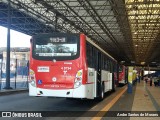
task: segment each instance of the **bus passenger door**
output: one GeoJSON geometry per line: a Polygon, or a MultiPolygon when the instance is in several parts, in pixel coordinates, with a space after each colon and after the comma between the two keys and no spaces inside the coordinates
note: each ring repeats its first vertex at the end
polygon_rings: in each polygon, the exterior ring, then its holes
{"type": "Polygon", "coordinates": [[[101,53],[99,52],[97,52],[96,58],[97,56],[96,61],[97,59],[97,65],[96,63],[97,67],[96,65],[97,71],[97,95],[98,97],[101,93],[101,53]]]}

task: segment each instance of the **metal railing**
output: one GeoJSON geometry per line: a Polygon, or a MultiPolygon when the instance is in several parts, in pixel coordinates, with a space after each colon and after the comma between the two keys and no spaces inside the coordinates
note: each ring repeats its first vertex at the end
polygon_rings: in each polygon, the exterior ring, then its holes
{"type": "MultiPolygon", "coordinates": [[[[10,70],[10,87],[14,89],[27,89],[28,87],[28,81],[29,75],[28,77],[29,67],[29,61],[25,60],[23,60],[11,59],[10,70]]],[[[6,82],[6,65],[5,60],[0,60],[0,90],[3,90],[4,86],[5,88],[6,82]]]]}

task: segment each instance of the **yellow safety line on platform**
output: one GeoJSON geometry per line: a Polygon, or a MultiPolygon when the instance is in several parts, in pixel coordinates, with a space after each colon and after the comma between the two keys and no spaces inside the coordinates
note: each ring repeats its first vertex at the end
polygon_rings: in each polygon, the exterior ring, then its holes
{"type": "Polygon", "coordinates": [[[98,112],[95,116],[95,117],[92,118],[92,120],[100,120],[106,113],[116,102],[127,89],[127,87],[125,87],[123,91],[118,94],[113,100],[102,109],[100,109],[102,110],[98,112]],[[96,118],[96,116],[97,116],[97,117],[96,118]]]}

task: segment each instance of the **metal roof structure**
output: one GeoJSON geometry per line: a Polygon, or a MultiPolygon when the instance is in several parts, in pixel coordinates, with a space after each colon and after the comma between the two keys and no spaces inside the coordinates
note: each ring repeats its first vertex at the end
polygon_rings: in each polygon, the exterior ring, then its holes
{"type": "MultiPolygon", "coordinates": [[[[86,34],[90,38],[97,44],[119,61],[125,61],[127,65],[134,62],[137,64],[142,64],[142,62],[146,65],[150,64],[151,65],[160,65],[160,46],[160,0],[10,0],[11,10],[11,28],[18,31],[25,33],[29,35],[33,35],[39,33],[61,32],[82,33],[86,34]]],[[[8,13],[8,0],[0,0],[0,25],[7,27],[8,13]]]]}

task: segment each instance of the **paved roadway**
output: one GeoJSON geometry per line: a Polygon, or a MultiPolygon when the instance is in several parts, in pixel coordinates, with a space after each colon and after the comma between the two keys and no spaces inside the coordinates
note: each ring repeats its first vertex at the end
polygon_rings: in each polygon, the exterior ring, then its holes
{"type": "MultiPolygon", "coordinates": [[[[51,111],[52,116],[57,119],[59,120],[63,119],[64,120],[72,120],[76,119],[81,120],[87,120],[92,118],[90,117],[94,117],[97,113],[99,111],[106,106],[106,104],[111,102],[117,95],[121,91],[117,90],[115,91],[117,92],[110,94],[111,93],[107,93],[106,97],[103,101],[99,102],[98,100],[76,100],[78,99],[66,100],[65,98],[43,97],[32,97],[28,95],[28,92],[22,93],[12,94],[8,95],[4,95],[0,96],[0,111],[8,111],[17,112],[15,111],[21,112],[26,111],[30,112],[51,111]],[[57,113],[54,112],[52,115],[52,111],[60,111],[57,113]],[[88,116],[88,112],[86,111],[90,111],[88,116]],[[81,111],[82,112],[77,112],[77,111],[81,111]]],[[[26,120],[24,119],[30,120],[31,118],[12,118],[8,119],[9,118],[4,119],[0,118],[0,120],[17,120],[21,119],[26,120]]],[[[45,117],[41,118],[43,119],[37,118],[37,120],[52,120],[54,119],[50,117],[45,117]]],[[[35,120],[35,118],[33,118],[31,119],[34,120],[35,120]]],[[[42,115],[43,116],[43,112],[42,115]]]]}
{"type": "MultiPolygon", "coordinates": [[[[21,111],[19,112],[24,111],[83,111],[81,112],[80,112],[80,116],[84,114],[87,111],[93,107],[97,104],[100,103],[96,100],[81,100],[73,99],[69,100],[64,98],[44,97],[34,97],[28,96],[28,92],[24,92],[26,93],[21,93],[8,95],[0,96],[0,111],[21,111]]],[[[57,117],[60,117],[60,119],[62,118],[61,115],[67,114],[69,113],[64,113],[60,112],[57,117]]],[[[48,118],[43,118],[43,120],[51,120],[48,118]]],[[[9,118],[12,120],[12,119],[17,120],[17,118],[9,118]]],[[[75,119],[75,117],[71,117],[73,118],[71,119],[75,119]]],[[[69,118],[67,119],[70,120],[71,118],[69,118]]],[[[1,117],[0,120],[2,119],[1,117]]],[[[73,114],[72,112],[71,114],[73,114]]],[[[8,118],[6,119],[8,120],[8,118]]],[[[79,113],[78,114],[79,116],[79,113]]]]}
{"type": "Polygon", "coordinates": [[[91,100],[67,100],[64,98],[42,97],[34,97],[28,96],[28,91],[27,93],[23,93],[15,94],[10,95],[0,96],[0,111],[65,111],[69,110],[69,109],[78,111],[85,110],[85,111],[92,107],[93,106],[97,103],[97,101],[91,100]]]}

